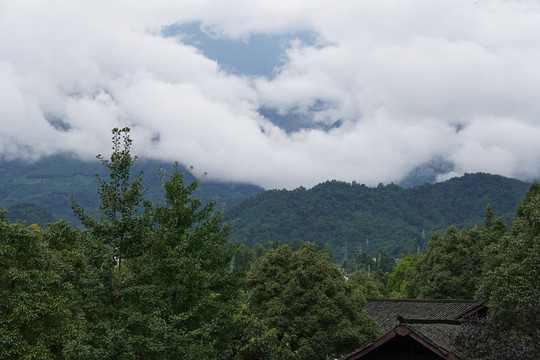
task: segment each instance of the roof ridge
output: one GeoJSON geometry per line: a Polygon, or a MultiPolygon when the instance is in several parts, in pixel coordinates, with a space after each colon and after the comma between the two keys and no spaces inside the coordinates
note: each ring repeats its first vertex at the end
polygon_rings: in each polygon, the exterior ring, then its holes
{"type": "Polygon", "coordinates": [[[366,301],[369,302],[398,302],[396,303],[403,302],[414,302],[437,303],[472,303],[470,304],[477,303],[482,303],[486,300],[480,299],[422,299],[400,298],[367,298],[366,301]]]}
{"type": "Polygon", "coordinates": [[[442,324],[455,325],[459,325],[464,321],[462,321],[458,319],[428,319],[408,318],[404,318],[398,315],[399,316],[398,321],[400,322],[400,326],[402,324],[408,325],[406,324],[442,324]]]}

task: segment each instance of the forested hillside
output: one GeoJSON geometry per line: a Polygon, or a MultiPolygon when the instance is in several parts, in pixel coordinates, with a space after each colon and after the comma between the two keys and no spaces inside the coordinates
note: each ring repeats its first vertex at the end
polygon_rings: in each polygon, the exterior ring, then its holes
{"type": "Polygon", "coordinates": [[[529,185],[521,181],[483,173],[465,175],[465,176],[434,184],[428,184],[406,189],[393,184],[371,188],[361,184],[330,181],[320,184],[309,190],[299,188],[291,191],[283,190],[267,191],[229,208],[226,212],[226,220],[234,223],[230,240],[250,244],[279,240],[287,244],[295,239],[330,244],[334,261],[340,262],[347,256],[352,257],[363,251],[374,255],[380,248],[393,256],[424,249],[433,231],[442,231],[451,225],[461,228],[482,224],[487,206],[491,204],[497,217],[501,217],[507,222],[514,216],[515,211],[529,185]]]}
{"type": "MultiPolygon", "coordinates": [[[[71,210],[70,196],[88,209],[96,209],[98,205],[96,188],[97,184],[96,174],[104,175],[104,169],[98,161],[83,161],[67,156],[53,156],[31,163],[20,161],[0,161],[0,208],[5,207],[8,211],[6,218],[13,221],[19,219],[32,223],[43,225],[49,222],[64,219],[77,222],[71,210]]],[[[260,187],[250,185],[221,183],[207,181],[203,178],[197,191],[206,200],[217,198],[220,206],[224,204],[229,205],[239,202],[250,196],[263,191],[260,187]]],[[[160,177],[159,166],[169,171],[172,164],[140,160],[134,164],[133,170],[134,174],[144,171],[143,186],[149,190],[145,197],[152,201],[161,200],[164,194],[160,177]]],[[[188,174],[187,181],[193,181],[194,177],[188,174]]]]}
{"type": "Polygon", "coordinates": [[[214,209],[215,201],[205,202],[194,194],[199,182],[184,183],[186,174],[174,166],[171,172],[163,174],[164,201],[152,202],[143,199],[142,176],[135,176],[131,170],[135,160],[130,153],[129,128],[113,130],[113,153],[110,160],[100,158],[108,176],[98,178],[99,214],[97,218],[78,203],[73,204],[74,212],[86,229],[61,221],[50,224],[45,228],[6,220],[4,210],[0,212],[0,359],[171,360],[175,359],[272,360],[324,360],[345,354],[380,335],[380,330],[362,307],[365,302],[362,288],[345,280],[342,272],[325,253],[318,252],[315,245],[306,243],[296,252],[285,246],[264,255],[253,268],[233,266],[233,258],[238,248],[227,241],[229,226],[222,222],[222,213],[214,209]]]}
{"type": "MultiPolygon", "coordinates": [[[[247,247],[229,242],[230,226],[223,221],[223,212],[215,209],[216,202],[194,195],[200,182],[184,183],[187,173],[174,166],[162,174],[163,201],[146,201],[143,176],[131,171],[136,159],[130,153],[129,128],[113,129],[113,154],[109,160],[99,157],[106,174],[97,181],[98,216],[75,201],[73,211],[85,228],[60,220],[45,227],[6,220],[5,211],[0,209],[0,329],[0,358],[81,359],[263,359],[274,360],[335,359],[377,338],[383,332],[364,310],[366,297],[395,297],[449,299],[477,298],[489,300],[490,312],[486,318],[466,322],[453,341],[468,359],[536,359],[540,342],[539,322],[540,236],[540,185],[535,181],[524,195],[511,192],[526,183],[485,174],[468,175],[436,185],[426,185],[408,190],[392,185],[374,188],[331,181],[307,190],[266,192],[234,208],[250,212],[250,206],[261,211],[250,213],[271,220],[282,213],[298,222],[297,210],[322,229],[317,238],[331,239],[325,228],[344,236],[339,226],[355,227],[344,220],[366,217],[410,225],[406,230],[413,229],[418,223],[474,219],[477,211],[483,214],[476,225],[459,231],[454,225],[431,237],[424,253],[402,255],[397,267],[393,258],[380,251],[375,258],[364,252],[341,268],[326,254],[328,247],[294,239],[290,246],[274,242],[255,245],[255,250],[264,250],[247,261],[239,261],[247,247]],[[509,210],[513,219],[511,227],[495,215],[491,206],[482,211],[486,201],[502,209],[517,196],[517,210],[509,210]]],[[[296,227],[304,232],[310,225],[304,222],[296,227]]],[[[378,245],[374,236],[368,243],[378,245]]]]}
{"type": "MultiPolygon", "coordinates": [[[[372,188],[353,182],[328,181],[308,190],[301,187],[292,191],[282,190],[265,191],[257,186],[201,181],[199,192],[206,201],[218,197],[218,206],[226,205],[225,220],[234,224],[229,240],[251,245],[276,240],[286,243],[299,239],[325,244],[331,249],[334,260],[340,262],[347,257],[353,257],[362,251],[374,254],[380,249],[397,257],[403,252],[423,250],[432,233],[443,230],[452,225],[462,228],[481,224],[487,205],[491,204],[496,214],[508,222],[528,185],[521,181],[488,174],[468,174],[440,183],[422,185],[406,189],[393,184],[372,188]]],[[[0,206],[7,208],[6,218],[13,221],[20,219],[41,225],[61,219],[78,222],[70,209],[70,196],[88,209],[97,209],[95,173],[103,175],[103,168],[98,161],[86,162],[65,156],[54,156],[32,163],[17,161],[0,161],[0,206]]],[[[144,172],[143,186],[148,189],[147,198],[153,201],[163,199],[163,193],[158,166],[169,170],[170,164],[139,160],[134,166],[133,173],[144,172]]],[[[188,181],[195,179],[188,174],[188,181]]]]}

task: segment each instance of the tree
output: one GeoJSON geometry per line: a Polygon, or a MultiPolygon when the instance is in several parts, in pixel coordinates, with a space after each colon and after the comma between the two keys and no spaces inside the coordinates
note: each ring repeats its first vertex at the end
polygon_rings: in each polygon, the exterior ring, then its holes
{"type": "Polygon", "coordinates": [[[288,335],[291,337],[291,348],[298,353],[300,359],[320,359],[345,353],[352,350],[378,335],[377,325],[363,310],[365,299],[358,289],[346,283],[344,275],[327,255],[316,251],[316,244],[304,243],[296,253],[288,246],[282,246],[267,253],[252,265],[247,277],[247,284],[250,291],[248,307],[251,313],[261,318],[271,327],[277,329],[281,337],[288,335]]]}
{"type": "Polygon", "coordinates": [[[392,298],[406,298],[414,297],[419,292],[411,287],[411,283],[416,274],[416,264],[423,255],[409,253],[401,256],[398,264],[390,275],[387,284],[387,288],[389,291],[389,296],[392,298]]]}
{"type": "Polygon", "coordinates": [[[415,295],[421,298],[450,299],[473,299],[480,284],[483,261],[482,257],[483,245],[480,232],[477,228],[459,231],[451,225],[441,237],[438,233],[433,234],[424,257],[420,258],[416,267],[416,274],[413,280],[409,285],[409,289],[414,289],[415,295]]]}
{"type": "Polygon", "coordinates": [[[185,187],[183,180],[185,173],[179,172],[176,164],[171,175],[164,174],[165,203],[156,205],[153,211],[152,241],[147,243],[141,255],[126,260],[129,270],[126,274],[126,286],[130,289],[126,297],[129,308],[125,315],[126,324],[133,337],[132,342],[138,358],[151,359],[171,359],[228,358],[231,354],[231,344],[235,324],[233,316],[239,305],[240,284],[237,272],[230,272],[230,263],[237,248],[227,245],[227,238],[230,228],[222,223],[222,213],[214,211],[215,201],[204,204],[200,198],[192,195],[199,185],[197,180],[185,187]]]}
{"type": "Polygon", "coordinates": [[[523,201],[517,208],[516,217],[513,221],[511,231],[507,232],[502,236],[491,241],[491,245],[486,249],[485,264],[482,285],[482,291],[488,296],[491,308],[507,326],[522,326],[527,323],[530,306],[539,302],[540,294],[540,183],[534,182],[529,189],[523,201]]]}
{"type": "Polygon", "coordinates": [[[294,360],[298,359],[297,353],[293,352],[290,347],[290,336],[280,336],[276,328],[270,328],[265,321],[254,315],[249,313],[248,306],[244,304],[241,309],[236,312],[234,316],[235,320],[235,335],[233,341],[233,351],[230,358],[236,360],[250,360],[254,359],[263,360],[294,360]]]}
{"type": "Polygon", "coordinates": [[[374,258],[366,252],[360,252],[355,258],[354,262],[357,268],[359,269],[363,269],[364,270],[370,274],[371,272],[376,270],[376,262],[374,258]]]}
{"type": "Polygon", "coordinates": [[[27,226],[23,223],[10,223],[0,218],[0,358],[45,359],[61,359],[67,338],[71,339],[76,336],[78,315],[73,287],[59,275],[60,263],[48,245],[42,230],[35,225],[27,226]]]}
{"type": "Polygon", "coordinates": [[[355,272],[350,276],[348,281],[351,286],[357,287],[366,298],[384,298],[384,291],[381,291],[381,287],[384,287],[384,285],[379,283],[374,277],[368,275],[366,271],[362,269],[355,272]]]}
{"type": "Polygon", "coordinates": [[[517,207],[516,216],[512,223],[512,227],[509,231],[500,221],[486,221],[486,231],[484,236],[487,247],[485,251],[484,268],[480,293],[489,299],[490,312],[486,318],[475,319],[465,324],[457,335],[455,342],[461,352],[472,358],[479,358],[490,360],[522,359],[527,360],[537,359],[540,351],[540,184],[534,182],[528,190],[522,203],[517,207]]]}
{"type": "Polygon", "coordinates": [[[388,273],[392,272],[394,267],[397,265],[395,259],[391,256],[386,254],[383,250],[379,250],[376,258],[377,270],[381,270],[384,273],[388,273]]]}
{"type": "Polygon", "coordinates": [[[86,352],[99,354],[98,359],[170,359],[229,358],[233,350],[231,346],[236,322],[233,316],[239,305],[240,284],[237,272],[230,272],[230,264],[237,247],[226,244],[230,228],[222,223],[222,213],[214,210],[215,201],[205,203],[193,194],[198,188],[198,181],[184,185],[184,173],[179,172],[177,163],[171,175],[163,173],[162,177],[165,194],[165,203],[153,205],[144,199],[144,190],[141,185],[142,173],[131,182],[131,168],[137,158],[130,155],[129,128],[113,129],[113,152],[109,161],[97,156],[109,171],[109,179],[98,178],[101,216],[98,221],[93,214],[87,214],[77,203],[73,203],[74,211],[86,228],[91,238],[99,243],[104,252],[91,247],[89,271],[98,275],[99,283],[92,292],[84,292],[87,318],[87,329],[82,348],[94,350],[86,352]]]}
{"type": "Polygon", "coordinates": [[[126,256],[135,255],[149,225],[149,217],[146,213],[138,214],[144,205],[151,206],[144,201],[144,190],[141,184],[142,172],[131,182],[131,169],[137,158],[132,156],[130,151],[132,142],[129,136],[130,129],[126,127],[121,129],[116,128],[112,129],[112,153],[109,161],[101,155],[96,156],[109,172],[109,181],[98,176],[98,191],[100,202],[99,209],[101,213],[101,218],[97,221],[93,214],[87,214],[76,201],[72,201],[72,207],[75,214],[92,235],[102,240],[104,244],[111,247],[113,256],[117,265],[113,302],[118,317],[119,297],[123,261],[126,256]]]}
{"type": "Polygon", "coordinates": [[[63,338],[62,356],[67,359],[107,359],[116,340],[111,336],[113,327],[119,329],[118,320],[114,320],[114,309],[111,305],[111,296],[114,292],[114,276],[113,271],[115,264],[111,246],[104,246],[101,239],[96,239],[88,232],[65,221],[49,224],[42,232],[45,243],[54,256],[55,272],[70,288],[72,296],[70,306],[72,313],[71,318],[74,322],[72,328],[72,336],[63,338]]]}
{"type": "Polygon", "coordinates": [[[100,202],[99,209],[102,213],[98,221],[93,214],[89,214],[76,202],[72,200],[72,207],[75,214],[91,235],[103,245],[109,248],[109,258],[97,265],[108,269],[107,279],[103,279],[102,287],[103,291],[100,297],[107,304],[100,313],[102,317],[95,320],[109,326],[94,327],[96,337],[101,337],[101,341],[94,341],[95,346],[99,347],[112,358],[130,357],[134,350],[125,323],[125,312],[129,307],[121,308],[128,303],[122,297],[129,293],[129,289],[125,285],[123,277],[126,273],[123,267],[125,259],[138,256],[148,240],[151,227],[151,205],[144,200],[144,190],[141,184],[142,174],[131,180],[131,169],[137,158],[131,155],[131,147],[132,141],[129,136],[130,129],[126,127],[121,129],[116,128],[112,129],[112,153],[109,161],[101,155],[96,156],[107,169],[109,173],[108,180],[98,176],[98,193],[100,202]]]}

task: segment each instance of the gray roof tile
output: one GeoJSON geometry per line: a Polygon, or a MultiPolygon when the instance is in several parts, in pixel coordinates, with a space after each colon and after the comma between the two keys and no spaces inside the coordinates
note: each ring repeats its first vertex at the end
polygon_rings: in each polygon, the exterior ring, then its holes
{"type": "Polygon", "coordinates": [[[484,303],[484,300],[441,300],[409,299],[368,299],[365,309],[367,313],[377,321],[383,332],[387,332],[391,330],[400,323],[398,316],[407,323],[407,319],[412,324],[424,323],[428,324],[439,323],[451,324],[459,320],[465,315],[471,311],[484,303]]]}

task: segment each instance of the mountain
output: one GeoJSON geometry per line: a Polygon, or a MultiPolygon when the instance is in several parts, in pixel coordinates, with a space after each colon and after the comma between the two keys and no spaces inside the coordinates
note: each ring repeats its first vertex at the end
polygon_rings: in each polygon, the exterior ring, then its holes
{"type": "MultiPolygon", "coordinates": [[[[478,173],[448,180],[444,182],[407,188],[392,184],[373,188],[353,182],[352,184],[333,180],[322,183],[308,190],[301,187],[294,190],[264,190],[254,185],[201,181],[199,194],[206,200],[218,198],[218,208],[225,208],[225,220],[234,224],[229,240],[249,244],[278,240],[286,243],[297,239],[330,244],[335,262],[343,260],[345,253],[351,255],[363,251],[373,254],[381,248],[394,256],[423,249],[433,231],[442,231],[451,225],[468,228],[482,224],[487,205],[491,203],[496,215],[509,222],[528,187],[528,183],[495,175],[478,173]]],[[[97,161],[83,161],[67,156],[53,156],[31,163],[19,161],[0,161],[0,207],[7,207],[7,220],[23,220],[41,225],[61,219],[78,223],[70,209],[70,196],[86,209],[92,211],[98,208],[97,181],[95,174],[105,175],[105,168],[97,161]]],[[[132,174],[144,173],[143,184],[148,189],[147,198],[158,202],[163,198],[159,166],[170,173],[172,164],[140,160],[135,163],[132,174]]],[[[188,173],[186,183],[195,178],[188,173]]]]}
{"type": "Polygon", "coordinates": [[[411,170],[404,179],[403,179],[397,184],[401,187],[410,188],[427,183],[431,184],[435,183],[440,175],[446,174],[454,170],[454,164],[444,159],[440,158],[435,158],[430,161],[426,163],[420,165],[411,170]]]}
{"type": "MultiPolygon", "coordinates": [[[[64,219],[77,223],[77,219],[72,215],[70,197],[81,204],[86,210],[93,211],[98,207],[97,181],[96,174],[102,176],[106,174],[104,166],[98,161],[83,161],[67,156],[58,155],[45,158],[32,163],[21,161],[0,161],[0,208],[5,207],[8,211],[6,218],[12,221],[21,220],[42,225],[55,220],[64,219]]],[[[202,179],[200,183],[199,193],[205,200],[218,199],[218,206],[232,205],[263,191],[261,187],[245,184],[212,182],[202,179]]],[[[172,172],[172,163],[163,163],[146,160],[138,160],[133,167],[132,176],[136,176],[139,172],[143,172],[143,185],[148,189],[147,198],[154,201],[163,199],[159,167],[168,172],[172,172]]],[[[196,179],[189,173],[185,179],[187,183],[196,179]]]]}
{"type": "Polygon", "coordinates": [[[482,225],[487,207],[490,203],[496,215],[509,222],[530,184],[517,180],[489,174],[479,173],[466,175],[439,183],[422,185],[410,188],[404,188],[393,184],[372,188],[355,183],[328,181],[307,190],[302,187],[291,191],[283,190],[266,191],[228,208],[225,214],[226,220],[233,223],[233,230],[229,240],[250,244],[277,240],[288,243],[296,239],[329,244],[332,248],[334,260],[340,262],[345,256],[364,251],[372,254],[381,249],[394,256],[424,248],[431,234],[436,231],[444,231],[449,225],[455,225],[459,228],[469,228],[482,225]]]}

